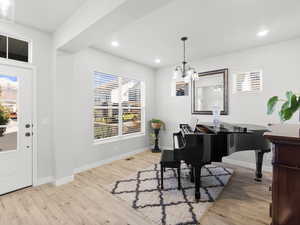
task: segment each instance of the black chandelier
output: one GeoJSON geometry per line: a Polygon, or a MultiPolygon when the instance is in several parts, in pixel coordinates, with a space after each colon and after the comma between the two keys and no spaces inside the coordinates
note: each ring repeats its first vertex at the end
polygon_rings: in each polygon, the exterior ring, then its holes
{"type": "Polygon", "coordinates": [[[174,75],[173,79],[178,79],[179,77],[184,78],[185,82],[189,82],[191,79],[192,78],[196,77],[197,73],[195,69],[189,66],[187,61],[186,60],[186,41],[189,39],[186,37],[182,37],[181,40],[183,43],[183,58],[182,65],[177,66],[174,71],[174,75]]]}

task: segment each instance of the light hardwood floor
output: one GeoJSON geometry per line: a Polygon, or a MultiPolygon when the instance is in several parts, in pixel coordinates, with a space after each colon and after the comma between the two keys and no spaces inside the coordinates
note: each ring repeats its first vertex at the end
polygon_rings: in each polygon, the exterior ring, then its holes
{"type": "MultiPolygon", "coordinates": [[[[59,187],[55,187],[51,185],[43,185],[38,187],[25,189],[5,195],[0,197],[0,225],[92,225],[107,225],[111,224],[118,225],[145,225],[154,224],[138,212],[130,207],[127,203],[112,196],[104,187],[119,179],[124,178],[143,168],[145,168],[159,160],[159,154],[153,154],[149,152],[145,152],[134,156],[132,160],[119,160],[106,165],[77,174],[73,182],[59,187]]],[[[268,215],[269,210],[270,194],[268,190],[271,180],[271,174],[265,174],[263,183],[257,183],[253,180],[254,172],[255,171],[239,167],[226,164],[226,167],[230,167],[235,170],[234,174],[229,184],[225,188],[219,199],[209,210],[203,218],[201,222],[202,225],[255,225],[270,224],[270,219],[268,215]]]]}

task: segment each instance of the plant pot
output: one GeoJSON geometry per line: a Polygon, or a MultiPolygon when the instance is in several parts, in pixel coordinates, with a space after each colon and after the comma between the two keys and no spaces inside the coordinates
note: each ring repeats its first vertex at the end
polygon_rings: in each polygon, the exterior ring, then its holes
{"type": "Polygon", "coordinates": [[[6,132],[6,127],[2,126],[0,126],[0,137],[4,136],[5,130],[6,132]]]}
{"type": "Polygon", "coordinates": [[[155,129],[160,129],[161,127],[161,123],[151,123],[152,128],[155,129]]]}

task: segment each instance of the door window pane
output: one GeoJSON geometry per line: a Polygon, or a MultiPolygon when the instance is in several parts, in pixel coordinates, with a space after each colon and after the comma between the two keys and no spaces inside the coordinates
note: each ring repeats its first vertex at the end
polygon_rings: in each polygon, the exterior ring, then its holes
{"type": "Polygon", "coordinates": [[[15,150],[17,149],[17,139],[18,125],[17,120],[18,122],[17,107],[17,100],[18,84],[17,77],[8,76],[0,75],[0,152],[4,151],[15,150]]]}
{"type": "Polygon", "coordinates": [[[7,57],[7,37],[0,35],[0,57],[5,58],[7,57]]]}
{"type": "Polygon", "coordinates": [[[28,62],[28,42],[11,38],[8,38],[8,59],[18,60],[19,61],[28,62]]]}

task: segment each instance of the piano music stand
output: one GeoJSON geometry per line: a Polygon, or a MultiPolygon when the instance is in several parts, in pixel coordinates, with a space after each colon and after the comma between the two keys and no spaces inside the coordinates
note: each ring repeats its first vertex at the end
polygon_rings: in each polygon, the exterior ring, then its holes
{"type": "Polygon", "coordinates": [[[160,128],[156,128],[154,129],[155,139],[155,145],[153,150],[152,148],[152,153],[160,153],[161,151],[158,145],[158,143],[159,137],[158,139],[160,128]]]}

